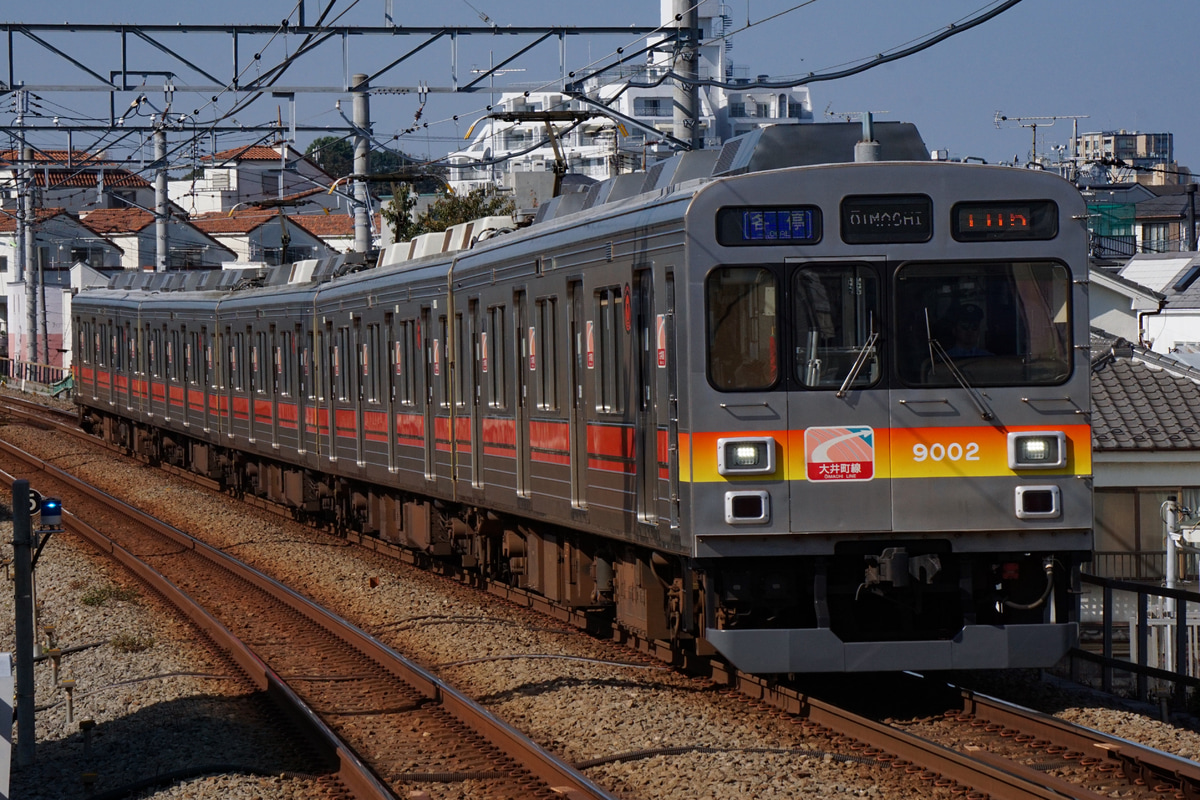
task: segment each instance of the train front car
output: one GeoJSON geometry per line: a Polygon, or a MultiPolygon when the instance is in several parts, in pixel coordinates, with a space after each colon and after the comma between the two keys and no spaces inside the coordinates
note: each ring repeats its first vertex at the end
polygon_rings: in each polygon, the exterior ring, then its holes
{"type": "Polygon", "coordinates": [[[685,410],[683,506],[689,511],[690,549],[705,577],[704,637],[740,669],[753,673],[927,670],[1050,666],[1074,643],[1077,631],[1076,585],[1081,563],[1090,558],[1092,521],[1085,207],[1073,185],[1045,172],[978,165],[928,162],[879,162],[780,169],[731,177],[699,190],[688,213],[689,311],[706,332],[690,341],[689,401],[685,410]]]}

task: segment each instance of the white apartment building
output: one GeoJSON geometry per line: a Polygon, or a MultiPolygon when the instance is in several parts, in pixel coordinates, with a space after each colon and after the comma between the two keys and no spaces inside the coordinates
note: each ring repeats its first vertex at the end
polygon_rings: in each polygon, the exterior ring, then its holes
{"type": "MultiPolygon", "coordinates": [[[[661,80],[669,67],[669,53],[655,53],[641,65],[627,64],[587,80],[583,89],[590,99],[610,105],[621,116],[639,121],[643,127],[622,124],[598,111],[596,116],[571,128],[569,123],[554,123],[556,131],[563,131],[559,144],[570,173],[600,180],[642,168],[670,149],[661,136],[673,132],[673,79],[661,80]]],[[[730,59],[731,42],[722,37],[731,30],[730,7],[712,0],[702,0],[697,8],[700,33],[698,75],[701,80],[716,80],[731,88],[699,85],[699,137],[705,149],[718,148],[725,140],[767,124],[800,124],[814,121],[808,87],[774,90],[750,88],[749,68],[738,66],[730,59]]],[[[470,146],[447,157],[452,165],[448,179],[456,194],[496,183],[515,190],[519,173],[552,173],[555,157],[543,122],[506,122],[490,117],[476,123],[470,146]]],[[[558,91],[503,92],[495,113],[555,111],[595,111],[593,107],[558,91]]],[[[664,25],[673,25],[673,0],[659,0],[664,25]]]]}

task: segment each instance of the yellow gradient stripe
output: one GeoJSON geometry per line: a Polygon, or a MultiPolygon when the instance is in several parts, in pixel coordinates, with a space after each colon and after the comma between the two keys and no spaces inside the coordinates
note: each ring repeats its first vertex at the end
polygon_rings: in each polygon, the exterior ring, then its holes
{"type": "MultiPolygon", "coordinates": [[[[1015,471],[1008,468],[1007,433],[1061,431],[1066,435],[1068,456],[1066,468],[1035,472],[1045,476],[1090,475],[1092,470],[1090,427],[1085,424],[1061,427],[1039,426],[1017,426],[1006,428],[982,426],[898,429],[875,428],[873,432],[875,450],[874,479],[995,477],[1036,474],[1029,470],[1015,471]]],[[[681,434],[679,442],[681,481],[696,483],[722,483],[730,480],[719,474],[717,468],[717,441],[722,438],[772,436],[777,444],[777,472],[770,476],[748,476],[739,480],[806,480],[805,429],[681,434]]]]}

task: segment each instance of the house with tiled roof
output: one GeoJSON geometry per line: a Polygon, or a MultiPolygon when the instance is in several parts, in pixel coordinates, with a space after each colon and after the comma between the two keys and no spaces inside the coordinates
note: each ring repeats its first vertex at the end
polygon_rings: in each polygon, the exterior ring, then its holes
{"type": "Polygon", "coordinates": [[[1092,415],[1094,504],[1096,560],[1090,571],[1103,576],[1136,579],[1161,579],[1164,574],[1164,524],[1160,511],[1168,496],[1176,496],[1185,507],[1200,511],[1200,371],[1176,359],[1094,329],[1092,344],[1092,415]]]}
{"type": "Polygon", "coordinates": [[[86,209],[138,207],[153,208],[155,204],[153,185],[145,178],[122,165],[108,160],[101,156],[81,151],[51,150],[34,150],[32,167],[21,161],[18,150],[0,150],[0,186],[6,187],[0,197],[3,208],[11,211],[16,209],[18,178],[27,171],[33,188],[33,202],[35,206],[62,208],[71,213],[78,213],[86,209]]]}
{"type": "MultiPolygon", "coordinates": [[[[143,269],[157,264],[157,228],[154,215],[141,209],[123,208],[119,209],[99,209],[87,212],[81,217],[86,224],[120,246],[124,254],[120,266],[125,269],[143,269]]],[[[224,263],[234,261],[238,255],[233,249],[204,232],[188,219],[180,216],[171,216],[168,220],[167,230],[168,242],[167,268],[172,270],[218,268],[224,263]]]]}
{"type": "Polygon", "coordinates": [[[18,257],[21,244],[17,234],[17,220],[15,214],[0,209],[0,281],[4,286],[0,301],[0,332],[10,354],[26,354],[27,347],[29,279],[34,279],[33,288],[45,287],[35,295],[45,303],[48,336],[46,341],[39,340],[38,362],[62,366],[63,333],[65,298],[70,292],[72,266],[79,263],[98,270],[118,269],[123,253],[121,247],[63,208],[38,208],[33,227],[36,269],[31,276],[18,268],[25,260],[18,257]]]}
{"type": "MultiPolygon", "coordinates": [[[[63,208],[37,208],[32,228],[35,242],[35,255],[43,272],[68,271],[73,264],[82,262],[96,269],[115,269],[119,267],[123,252],[121,247],[95,228],[63,208]]],[[[0,209],[0,277],[6,282],[18,281],[17,268],[24,258],[18,258],[18,220],[14,213],[0,209]]]]}
{"type": "Polygon", "coordinates": [[[200,230],[235,253],[239,262],[260,262],[272,265],[335,255],[337,251],[322,239],[295,222],[283,209],[251,206],[226,213],[214,213],[192,218],[192,223],[200,230]]]}
{"type": "MultiPolygon", "coordinates": [[[[326,213],[315,213],[297,214],[289,216],[289,220],[302,227],[310,233],[319,237],[338,252],[352,252],[355,248],[355,219],[351,213],[331,211],[326,213]]],[[[380,213],[375,213],[371,220],[371,235],[374,240],[382,230],[382,221],[380,213]]]]}
{"type": "Polygon", "coordinates": [[[287,144],[269,145],[253,144],[246,146],[228,149],[203,158],[195,175],[183,180],[168,181],[168,193],[171,200],[193,216],[215,213],[226,213],[239,207],[271,201],[298,212],[318,211],[322,209],[339,210],[345,214],[350,205],[346,192],[328,192],[335,179],[301,152],[287,144]]]}

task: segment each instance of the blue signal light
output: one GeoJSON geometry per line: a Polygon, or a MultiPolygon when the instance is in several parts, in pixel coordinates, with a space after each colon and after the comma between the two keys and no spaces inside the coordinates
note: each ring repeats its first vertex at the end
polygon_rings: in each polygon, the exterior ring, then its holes
{"type": "Polygon", "coordinates": [[[40,509],[40,518],[42,526],[56,528],[61,526],[62,516],[61,501],[57,498],[49,497],[42,499],[40,509]]]}

